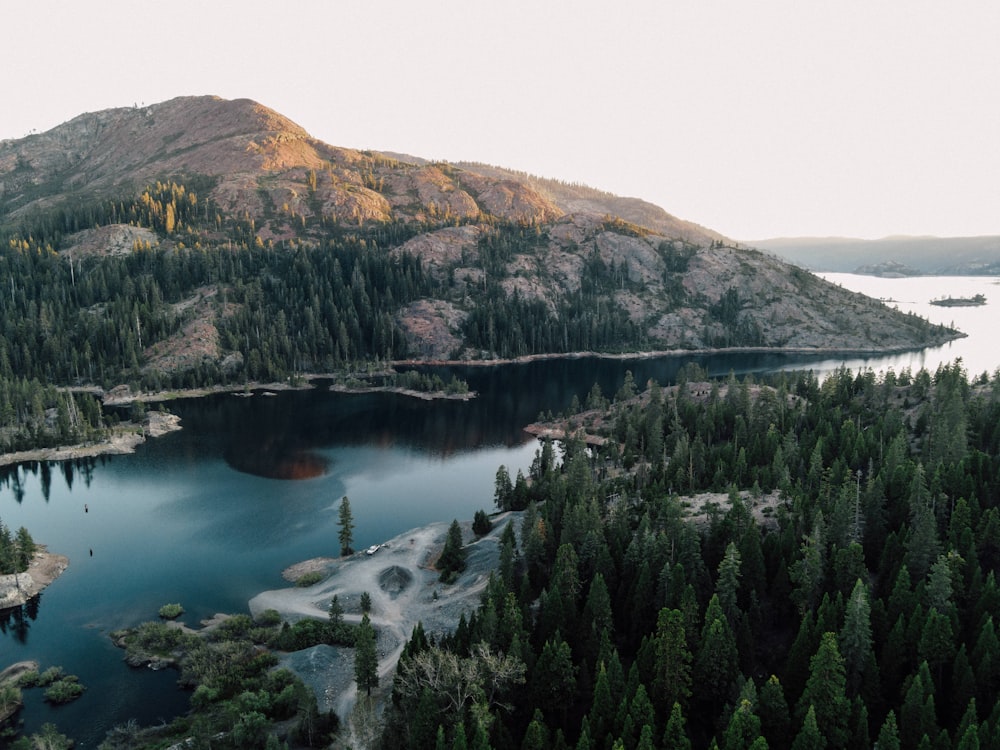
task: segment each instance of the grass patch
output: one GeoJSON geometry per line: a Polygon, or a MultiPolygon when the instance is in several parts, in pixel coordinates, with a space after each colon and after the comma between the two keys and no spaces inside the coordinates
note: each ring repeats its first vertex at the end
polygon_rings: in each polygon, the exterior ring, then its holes
{"type": "Polygon", "coordinates": [[[318,571],[313,571],[304,574],[297,579],[295,583],[296,587],[308,587],[317,584],[325,578],[324,574],[318,571]]]}
{"type": "Polygon", "coordinates": [[[162,606],[158,612],[160,618],[168,620],[171,620],[175,619],[184,613],[184,609],[180,603],[170,603],[162,606]]]}

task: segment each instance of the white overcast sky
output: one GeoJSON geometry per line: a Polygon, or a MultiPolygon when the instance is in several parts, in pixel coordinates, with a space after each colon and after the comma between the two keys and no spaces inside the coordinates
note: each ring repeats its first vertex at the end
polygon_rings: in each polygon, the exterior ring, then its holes
{"type": "Polygon", "coordinates": [[[1000,233],[1000,2],[747,0],[578,0],[570,1],[384,0],[240,1],[6,0],[0,3],[3,66],[0,70],[0,139],[49,129],[84,112],[199,94],[252,98],[286,115],[315,136],[334,145],[404,152],[432,159],[480,161],[641,198],[738,240],[797,235],[879,237],[894,234],[972,235],[1000,233]]]}

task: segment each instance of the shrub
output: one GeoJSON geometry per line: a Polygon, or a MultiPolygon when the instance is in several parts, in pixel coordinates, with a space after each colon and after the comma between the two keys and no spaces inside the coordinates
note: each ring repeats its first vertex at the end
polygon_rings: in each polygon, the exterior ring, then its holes
{"type": "Polygon", "coordinates": [[[129,651],[137,650],[147,653],[163,656],[168,656],[183,644],[185,637],[182,630],[164,623],[156,622],[146,622],[138,626],[126,640],[126,644],[129,651]]]}
{"type": "Polygon", "coordinates": [[[281,624],[282,620],[281,614],[276,609],[267,609],[255,618],[255,624],[260,627],[264,628],[277,626],[281,624]]]}
{"type": "Polygon", "coordinates": [[[40,677],[38,670],[29,670],[20,675],[17,680],[17,686],[23,688],[30,688],[38,686],[40,677]]]}
{"type": "Polygon", "coordinates": [[[212,641],[239,640],[245,637],[254,628],[254,623],[251,617],[246,614],[238,614],[227,618],[221,623],[218,626],[211,635],[212,641]]]}
{"type": "Polygon", "coordinates": [[[63,678],[64,674],[62,667],[50,667],[39,675],[36,684],[37,686],[44,687],[48,686],[63,678]]]}
{"type": "Polygon", "coordinates": [[[184,613],[184,609],[180,603],[170,603],[164,605],[160,608],[158,613],[160,618],[171,620],[175,619],[184,613]]]}
{"type": "Polygon", "coordinates": [[[55,704],[62,704],[70,702],[80,697],[85,690],[84,686],[79,683],[77,677],[73,675],[69,675],[53,682],[44,692],[44,698],[48,701],[55,704]]]}
{"type": "Polygon", "coordinates": [[[313,571],[303,575],[296,580],[296,587],[308,587],[320,582],[325,578],[324,574],[318,571],[313,571]]]}

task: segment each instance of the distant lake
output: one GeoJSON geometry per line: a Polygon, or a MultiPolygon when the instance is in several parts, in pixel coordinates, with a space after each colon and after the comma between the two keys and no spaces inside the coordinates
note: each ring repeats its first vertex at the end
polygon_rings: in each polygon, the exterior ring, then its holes
{"type": "Polygon", "coordinates": [[[916,314],[929,320],[956,328],[968,334],[967,338],[958,339],[943,346],[886,358],[860,358],[842,361],[848,368],[870,367],[884,369],[890,366],[897,371],[909,366],[914,372],[925,366],[932,374],[939,364],[961,358],[969,374],[973,376],[986,372],[992,374],[1000,365],[1000,351],[996,348],[1000,341],[1000,280],[996,277],[968,277],[936,276],[889,279],[844,273],[825,273],[818,275],[845,288],[887,301],[890,306],[916,314]],[[930,301],[944,297],[969,298],[982,293],[987,299],[986,305],[965,307],[944,307],[932,305],[930,301]]]}
{"type": "Polygon", "coordinates": [[[761,353],[672,356],[638,360],[570,359],[491,367],[454,367],[481,396],[469,402],[429,402],[388,394],[354,395],[331,393],[325,387],[246,398],[228,395],[171,402],[168,407],[182,418],[183,430],[145,443],[136,454],[76,464],[24,467],[0,491],[0,519],[13,530],[25,525],[37,541],[71,558],[70,569],[42,594],[34,610],[0,617],[0,668],[27,658],[77,674],[89,690],[75,703],[55,709],[42,703],[40,690],[27,691],[24,716],[28,733],[51,721],[85,748],[97,747],[109,728],[132,717],[147,725],[186,711],[188,694],[173,688],[177,673],[129,670],[107,636],[110,631],[154,618],[162,604],[179,601],[187,610],[183,620],[192,625],[217,612],[246,612],[248,599],[263,590],[282,586],[281,569],[304,558],[337,555],[337,509],[341,496],[349,496],[356,521],[355,547],[362,548],[432,521],[471,518],[477,509],[492,510],[495,469],[528,470],[538,444],[521,430],[541,412],[564,410],[575,396],[582,401],[596,381],[609,397],[620,388],[628,369],[640,384],[651,378],[670,384],[686,363],[695,361],[714,376],[807,368],[826,373],[838,366],[930,370],[961,355],[971,374],[1000,367],[995,307],[1000,289],[993,279],[882,279],[827,273],[832,281],[871,295],[899,299],[898,307],[965,329],[971,336],[938,349],[879,358],[853,359],[761,353]],[[989,304],[974,308],[937,308],[928,302],[943,295],[968,296],[982,292],[989,304]],[[320,475],[295,481],[274,476],[311,476],[319,466],[320,475]]]}

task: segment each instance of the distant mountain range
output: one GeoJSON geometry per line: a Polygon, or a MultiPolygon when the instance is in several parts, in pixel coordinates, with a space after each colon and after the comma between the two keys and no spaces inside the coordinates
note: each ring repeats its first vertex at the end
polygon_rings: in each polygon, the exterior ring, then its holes
{"type": "Polygon", "coordinates": [[[274,377],[292,371],[323,371],[357,359],[488,359],[585,351],[628,352],[742,347],[869,350],[907,349],[939,343],[957,335],[838,287],[644,201],[481,164],[429,162],[419,157],[349,149],[323,143],[283,116],[253,101],[186,96],[159,104],[83,114],[47,132],[0,143],[0,235],[13,270],[27,258],[60,258],[35,285],[37,300],[24,293],[0,342],[23,339],[29,329],[54,360],[45,367],[19,349],[0,353],[0,363],[26,361],[41,373],[72,373],[78,381],[96,370],[66,353],[101,344],[109,360],[96,371],[180,380],[274,377]]]}
{"type": "Polygon", "coordinates": [[[869,240],[835,237],[817,238],[807,237],[770,239],[748,242],[751,246],[771,252],[788,261],[813,271],[845,272],[887,276],[942,275],[1000,275],[1000,236],[956,237],[951,238],[895,236],[876,240],[869,240]]]}

